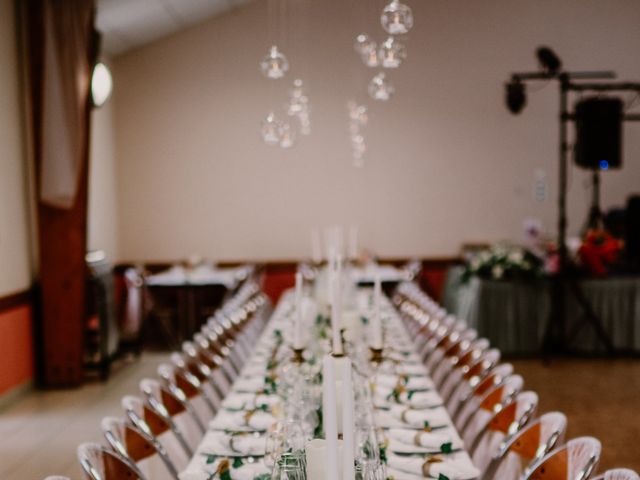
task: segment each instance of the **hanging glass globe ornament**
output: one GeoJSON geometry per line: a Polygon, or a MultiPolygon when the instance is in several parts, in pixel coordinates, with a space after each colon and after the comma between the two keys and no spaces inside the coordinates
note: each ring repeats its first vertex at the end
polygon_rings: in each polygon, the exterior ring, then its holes
{"type": "Polygon", "coordinates": [[[295,79],[293,88],[289,91],[289,102],[287,106],[287,113],[291,116],[300,114],[308,111],[308,97],[304,94],[303,83],[301,79],[295,79]]]}
{"type": "Polygon", "coordinates": [[[281,126],[281,135],[279,144],[281,148],[286,148],[284,149],[290,148],[294,145],[295,141],[295,131],[291,128],[290,124],[285,122],[281,126]]]}
{"type": "Polygon", "coordinates": [[[378,58],[380,63],[383,68],[398,68],[402,62],[406,57],[406,49],[403,44],[398,41],[395,37],[391,36],[381,44],[378,54],[378,58]]]}
{"type": "Polygon", "coordinates": [[[383,101],[388,101],[392,96],[395,90],[393,86],[389,83],[384,72],[381,72],[374,76],[370,82],[368,86],[368,92],[371,97],[376,100],[383,101]]]}
{"type": "Polygon", "coordinates": [[[262,123],[261,131],[263,140],[267,145],[273,146],[278,145],[281,141],[283,131],[283,127],[280,121],[279,122],[272,111],[262,123]]]}
{"type": "Polygon", "coordinates": [[[300,133],[303,135],[309,135],[311,132],[311,127],[310,116],[308,112],[308,111],[301,113],[297,115],[300,125],[300,133]]]}
{"type": "Polygon", "coordinates": [[[376,49],[376,42],[371,39],[369,35],[365,33],[362,33],[357,36],[354,44],[354,48],[357,53],[361,55],[364,55],[370,51],[376,49]]]}
{"type": "Polygon", "coordinates": [[[389,4],[385,6],[380,18],[383,29],[388,33],[392,35],[400,35],[408,33],[413,25],[413,17],[411,9],[407,5],[403,4],[398,0],[392,0],[389,4]]]}
{"type": "Polygon", "coordinates": [[[374,47],[370,50],[362,55],[362,59],[366,66],[373,68],[380,65],[378,50],[376,43],[374,41],[374,47]]]}
{"type": "Polygon", "coordinates": [[[279,51],[278,47],[274,45],[270,49],[268,54],[260,61],[260,68],[262,72],[267,78],[274,79],[282,78],[289,69],[289,64],[287,58],[279,51]]]}

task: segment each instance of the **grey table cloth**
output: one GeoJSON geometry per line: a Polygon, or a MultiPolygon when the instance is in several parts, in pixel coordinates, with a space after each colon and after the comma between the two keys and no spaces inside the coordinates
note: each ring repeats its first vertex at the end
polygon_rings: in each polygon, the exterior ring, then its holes
{"type": "MultiPolygon", "coordinates": [[[[527,282],[490,280],[474,277],[464,284],[461,280],[463,267],[457,266],[449,269],[447,273],[442,303],[449,312],[467,321],[469,325],[477,329],[480,336],[486,337],[505,354],[528,355],[539,352],[548,320],[550,304],[549,281],[527,282]]],[[[622,276],[600,279],[582,279],[579,284],[612,341],[616,350],[640,352],[640,276],[622,276]]],[[[605,351],[588,323],[582,320],[582,311],[571,294],[567,301],[567,322],[569,331],[578,330],[570,346],[576,350],[593,353],[605,351]]]]}

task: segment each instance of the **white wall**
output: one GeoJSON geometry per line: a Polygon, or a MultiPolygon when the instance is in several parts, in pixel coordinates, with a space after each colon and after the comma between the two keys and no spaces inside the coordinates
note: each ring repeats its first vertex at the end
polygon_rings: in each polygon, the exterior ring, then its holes
{"type": "MultiPolygon", "coordinates": [[[[535,68],[533,50],[542,43],[551,45],[571,69],[615,69],[623,79],[640,79],[640,4],[633,0],[568,0],[408,0],[417,20],[408,40],[409,57],[404,66],[392,75],[398,93],[390,104],[371,105],[367,165],[362,171],[351,166],[345,103],[350,98],[366,99],[363,88],[372,72],[359,65],[351,44],[364,22],[348,15],[349,1],[304,2],[308,15],[293,17],[308,28],[303,35],[292,31],[298,46],[286,48],[293,70],[286,83],[300,71],[311,89],[314,133],[289,152],[267,147],[258,136],[260,122],[269,110],[284,103],[286,82],[273,86],[259,74],[257,63],[267,50],[267,2],[258,2],[115,59],[116,121],[121,258],[128,260],[168,260],[195,252],[215,258],[289,258],[309,254],[309,228],[339,223],[360,225],[364,244],[383,256],[457,254],[461,242],[520,239],[523,217],[538,216],[552,233],[555,229],[557,152],[557,90],[552,84],[530,96],[528,109],[517,119],[504,108],[503,85],[510,71],[535,68]],[[548,201],[535,203],[532,192],[535,169],[546,171],[549,188],[548,201]]],[[[603,179],[604,205],[622,204],[629,192],[640,189],[640,132],[638,124],[626,128],[626,167],[620,172],[608,172],[603,179]]],[[[570,185],[570,231],[578,232],[587,210],[586,174],[572,167],[570,185]]],[[[381,30],[372,20],[367,30],[381,37],[381,30]]]]}
{"type": "Polygon", "coordinates": [[[88,232],[88,249],[93,250],[104,250],[111,261],[115,262],[119,260],[118,201],[113,104],[113,97],[99,109],[94,109],[91,120],[92,124],[90,143],[89,176],[88,232]]]}
{"type": "Polygon", "coordinates": [[[17,58],[15,19],[12,0],[0,0],[0,296],[26,289],[31,284],[29,254],[25,165],[22,138],[19,89],[18,85],[19,69],[17,58]]]}

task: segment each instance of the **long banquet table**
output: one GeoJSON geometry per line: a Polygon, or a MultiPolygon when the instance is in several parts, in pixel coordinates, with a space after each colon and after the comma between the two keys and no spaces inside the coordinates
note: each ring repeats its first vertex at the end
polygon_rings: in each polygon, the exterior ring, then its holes
{"type": "MultiPolygon", "coordinates": [[[[374,421],[378,436],[381,456],[385,459],[387,476],[398,480],[427,478],[455,480],[476,479],[479,474],[464,448],[463,443],[412,344],[401,318],[386,297],[382,297],[381,318],[384,330],[384,358],[366,383],[370,386],[374,421]]],[[[225,478],[240,479],[271,479],[271,467],[265,463],[269,428],[277,422],[281,413],[282,398],[273,383],[279,381],[275,376],[274,359],[286,358],[290,349],[294,311],[293,292],[285,292],[258,341],[255,351],[224,400],[221,409],[208,426],[208,430],[188,466],[180,475],[180,480],[204,480],[222,478],[219,473],[223,462],[228,469],[225,478]]],[[[346,344],[362,345],[372,305],[372,288],[360,288],[354,291],[354,310],[350,316],[357,322],[346,344]]],[[[314,324],[322,317],[315,316],[314,324]]]]}

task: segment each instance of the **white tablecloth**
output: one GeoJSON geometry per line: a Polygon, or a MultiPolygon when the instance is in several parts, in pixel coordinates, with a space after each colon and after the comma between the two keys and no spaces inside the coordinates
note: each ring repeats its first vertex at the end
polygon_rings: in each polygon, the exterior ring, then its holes
{"type": "MultiPolygon", "coordinates": [[[[436,456],[441,460],[427,478],[438,478],[438,470],[448,472],[449,480],[463,480],[476,478],[477,474],[457,432],[429,378],[397,313],[385,297],[382,317],[385,328],[385,356],[392,359],[382,364],[373,386],[376,425],[385,430],[388,443],[386,450],[389,475],[398,480],[412,480],[425,477],[421,474],[425,459],[436,456]],[[394,393],[395,388],[403,383],[407,390],[394,393]],[[456,471],[467,472],[458,476],[456,471]],[[425,421],[431,430],[427,432],[425,421]],[[417,468],[419,475],[413,473],[417,468]]],[[[275,329],[281,330],[285,339],[282,348],[287,348],[293,312],[291,291],[282,297],[258,343],[255,353],[243,370],[223,404],[226,408],[220,411],[209,425],[209,429],[185,471],[180,474],[181,480],[207,480],[225,458],[232,463],[237,450],[251,454],[253,458],[244,458],[242,467],[231,469],[232,478],[252,480],[261,474],[270,472],[263,462],[266,438],[264,431],[276,419],[269,413],[280,400],[274,395],[257,394],[249,392],[263,389],[267,358],[273,350],[276,340],[275,329]],[[230,448],[229,430],[247,432],[239,435],[241,445],[234,439],[234,449],[230,448]],[[260,405],[267,405],[249,417],[239,409],[246,408],[253,409],[260,405]]],[[[358,295],[371,295],[371,289],[359,289],[358,295]]],[[[368,301],[357,301],[358,305],[368,305],[368,301]]]]}

